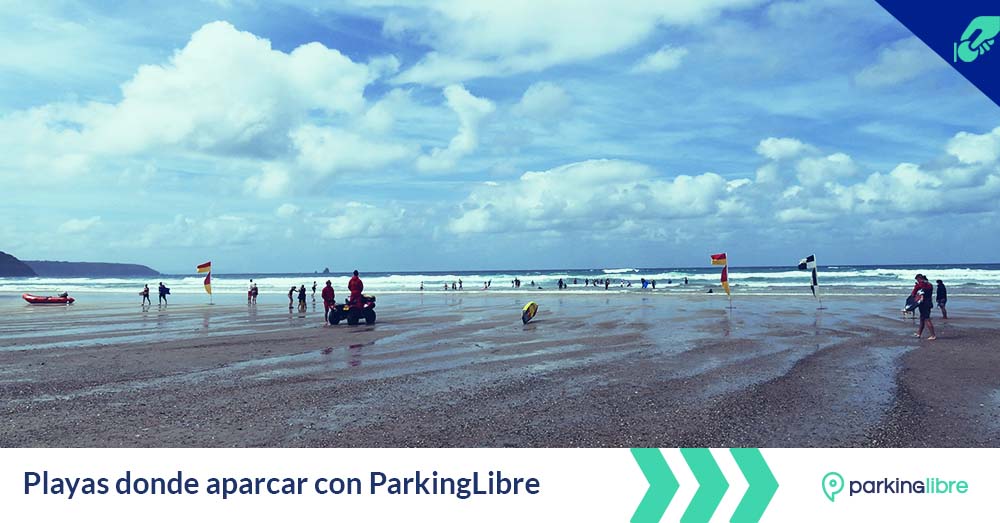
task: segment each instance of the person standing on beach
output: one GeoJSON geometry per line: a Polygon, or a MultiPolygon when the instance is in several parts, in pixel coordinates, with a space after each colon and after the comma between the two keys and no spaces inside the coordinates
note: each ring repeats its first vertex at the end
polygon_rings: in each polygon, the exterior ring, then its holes
{"type": "Polygon", "coordinates": [[[162,283],[164,282],[159,282],[158,292],[159,296],[159,301],[157,302],[161,305],[167,304],[167,296],[169,293],[169,289],[162,283]]]}
{"type": "Polygon", "coordinates": [[[252,305],[256,305],[259,292],[258,288],[256,283],[252,283],[251,288],[251,303],[252,305]]]}
{"type": "Polygon", "coordinates": [[[360,306],[361,305],[360,301],[364,286],[362,281],[359,276],[359,272],[355,269],[353,272],[353,276],[349,281],[348,286],[349,292],[350,290],[349,303],[353,306],[360,306]]]}
{"type": "Polygon", "coordinates": [[[306,297],[307,291],[306,287],[303,283],[298,292],[298,306],[299,312],[305,312],[307,308],[306,301],[306,297]]]}
{"type": "Polygon", "coordinates": [[[932,296],[934,289],[925,276],[921,274],[917,274],[915,278],[916,282],[911,294],[918,302],[918,308],[920,312],[920,324],[914,337],[920,338],[926,325],[929,330],[930,335],[928,340],[937,340],[933,324],[930,318],[930,314],[932,306],[932,296]]]}
{"type": "Polygon", "coordinates": [[[605,278],[604,284],[605,288],[605,290],[608,290],[609,288],[610,280],[609,278],[605,278]]]}
{"type": "Polygon", "coordinates": [[[315,301],[315,296],[317,287],[317,283],[318,282],[314,281],[312,287],[312,300],[315,301]]]}
{"type": "Polygon", "coordinates": [[[463,290],[463,282],[461,278],[459,278],[458,283],[458,290],[463,290]]]}
{"type": "Polygon", "coordinates": [[[297,289],[295,286],[291,286],[290,290],[288,291],[289,307],[290,310],[293,309],[293,296],[297,289]]]}
{"type": "Polygon", "coordinates": [[[247,296],[248,296],[248,305],[250,305],[252,301],[253,295],[253,289],[254,285],[252,279],[250,279],[247,296]]]}
{"type": "Polygon", "coordinates": [[[655,280],[651,280],[651,286],[654,291],[656,287],[656,283],[655,280]]]}
{"type": "Polygon", "coordinates": [[[335,293],[330,280],[327,280],[325,286],[322,291],[321,296],[323,300],[325,312],[324,313],[325,321],[329,323],[329,318],[328,318],[330,311],[335,305],[335,293]]]}
{"type": "Polygon", "coordinates": [[[147,303],[151,305],[150,295],[150,291],[147,283],[144,287],[140,294],[142,297],[142,301],[141,305],[146,305],[147,303]]]}
{"type": "Polygon", "coordinates": [[[947,290],[941,279],[936,280],[937,285],[936,296],[938,307],[941,310],[943,319],[948,319],[946,308],[947,298],[947,290]]]}

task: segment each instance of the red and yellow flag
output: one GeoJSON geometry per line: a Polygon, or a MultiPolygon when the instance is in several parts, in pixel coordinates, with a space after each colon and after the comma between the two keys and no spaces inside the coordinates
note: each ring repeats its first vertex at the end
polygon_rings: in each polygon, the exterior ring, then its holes
{"type": "Polygon", "coordinates": [[[212,294],[211,285],[211,273],[209,272],[206,276],[204,281],[204,285],[206,292],[207,293],[211,295],[212,294]]]}
{"type": "Polygon", "coordinates": [[[730,292],[728,280],[728,262],[727,253],[711,254],[711,261],[712,265],[722,265],[723,267],[721,275],[721,286],[729,296],[730,292]]]}
{"type": "Polygon", "coordinates": [[[210,261],[204,263],[197,266],[197,272],[200,273],[211,272],[211,262],[210,261]]]}

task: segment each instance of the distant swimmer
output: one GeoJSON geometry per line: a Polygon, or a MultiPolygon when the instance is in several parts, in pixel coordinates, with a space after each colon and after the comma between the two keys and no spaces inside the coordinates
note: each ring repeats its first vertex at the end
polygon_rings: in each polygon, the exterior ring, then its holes
{"type": "Polygon", "coordinates": [[[324,317],[326,322],[329,322],[329,315],[330,311],[335,305],[335,293],[330,280],[327,280],[325,286],[322,291],[321,294],[324,304],[324,317]]]}
{"type": "Polygon", "coordinates": [[[422,281],[421,280],[419,290],[422,291],[424,290],[424,282],[422,281]]]}
{"type": "Polygon", "coordinates": [[[141,305],[151,304],[150,295],[150,291],[148,285],[144,285],[143,290],[139,293],[142,297],[142,301],[141,305]]]}
{"type": "Polygon", "coordinates": [[[917,331],[914,335],[914,337],[920,338],[926,325],[930,334],[928,340],[936,340],[936,334],[930,317],[930,313],[932,308],[932,296],[934,288],[923,274],[917,274],[915,278],[916,283],[910,295],[916,299],[920,313],[920,323],[917,331]]]}
{"type": "Polygon", "coordinates": [[[683,279],[685,285],[689,284],[688,283],[688,278],[686,277],[684,277],[684,281],[683,279]]]}
{"type": "Polygon", "coordinates": [[[947,290],[941,279],[936,280],[937,285],[936,296],[938,307],[941,310],[943,319],[948,319],[946,308],[947,298],[947,290]]]}

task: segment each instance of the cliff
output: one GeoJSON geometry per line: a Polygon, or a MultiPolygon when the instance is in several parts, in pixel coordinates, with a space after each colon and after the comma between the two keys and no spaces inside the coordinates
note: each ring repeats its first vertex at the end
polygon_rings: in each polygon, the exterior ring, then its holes
{"type": "Polygon", "coordinates": [[[80,262],[50,261],[24,261],[39,277],[131,277],[160,276],[159,272],[147,266],[135,264],[80,262]]]}
{"type": "Polygon", "coordinates": [[[9,254],[0,251],[0,277],[31,277],[36,276],[35,271],[28,265],[9,254]]]}

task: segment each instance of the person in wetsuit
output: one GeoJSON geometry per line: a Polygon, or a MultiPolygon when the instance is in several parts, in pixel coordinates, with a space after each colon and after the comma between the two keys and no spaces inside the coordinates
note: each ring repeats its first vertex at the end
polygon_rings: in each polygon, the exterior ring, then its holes
{"type": "Polygon", "coordinates": [[[929,340],[937,340],[933,324],[930,318],[934,288],[923,274],[917,274],[915,278],[916,282],[911,294],[918,302],[918,307],[920,314],[920,323],[917,331],[914,336],[920,338],[926,325],[930,333],[929,340]]]}

